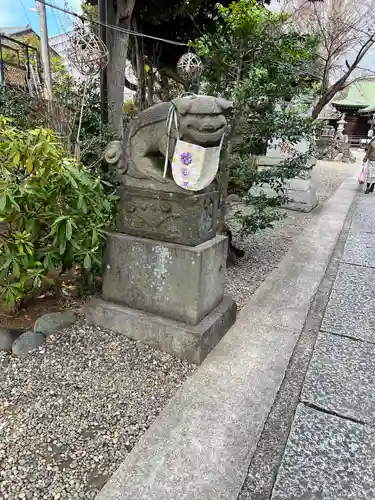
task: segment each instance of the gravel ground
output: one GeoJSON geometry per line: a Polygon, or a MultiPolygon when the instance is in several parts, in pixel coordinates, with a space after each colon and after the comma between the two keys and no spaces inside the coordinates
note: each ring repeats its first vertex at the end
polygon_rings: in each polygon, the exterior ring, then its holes
{"type": "MultiPolygon", "coordinates": [[[[308,214],[286,210],[286,218],[277,222],[274,229],[268,229],[243,238],[234,232],[234,242],[246,252],[246,256],[238,261],[237,266],[228,268],[226,278],[226,292],[236,300],[239,310],[265,279],[270,272],[276,267],[301,232],[315,216],[316,211],[308,214]]],[[[332,196],[345,178],[353,176],[359,169],[359,164],[345,164],[337,162],[326,162],[320,161],[313,170],[313,182],[316,187],[320,206],[332,196]]]]}
{"type": "MultiPolygon", "coordinates": [[[[50,337],[39,351],[21,360],[0,353],[0,500],[33,499],[51,499],[55,500],[92,499],[115,470],[194,368],[183,362],[112,332],[105,331],[80,322],[57,337],[50,337]]],[[[236,267],[227,270],[227,290],[241,307],[287,252],[296,237],[315,215],[287,211],[287,218],[279,222],[274,230],[267,230],[241,240],[235,235],[236,242],[248,252],[236,267]]],[[[324,202],[353,170],[353,166],[320,162],[314,172],[320,200],[324,202]]]]}
{"type": "Polygon", "coordinates": [[[56,338],[49,338],[46,345],[39,351],[21,360],[0,354],[0,499],[92,499],[124,459],[127,454],[194,368],[184,362],[130,340],[114,332],[109,332],[83,323],[79,323],[56,338]]]}

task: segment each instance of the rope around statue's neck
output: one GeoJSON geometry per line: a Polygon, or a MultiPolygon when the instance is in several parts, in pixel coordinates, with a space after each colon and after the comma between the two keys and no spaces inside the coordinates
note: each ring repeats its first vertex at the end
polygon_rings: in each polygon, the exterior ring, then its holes
{"type": "MultiPolygon", "coordinates": [[[[165,178],[167,173],[169,157],[169,152],[171,135],[173,123],[175,124],[177,139],[179,139],[179,134],[177,114],[177,110],[176,106],[172,102],[169,109],[166,121],[167,133],[167,145],[166,152],[165,161],[164,165],[163,178],[165,178]]],[[[185,92],[178,96],[180,98],[188,96],[196,96],[196,94],[189,92],[185,92]]]]}
{"type": "Polygon", "coordinates": [[[177,110],[174,104],[172,103],[169,109],[166,122],[167,132],[167,143],[165,159],[163,175],[163,178],[165,178],[167,173],[169,157],[170,142],[173,123],[174,123],[176,129],[177,139],[179,139],[179,133],[177,115],[177,110]]]}

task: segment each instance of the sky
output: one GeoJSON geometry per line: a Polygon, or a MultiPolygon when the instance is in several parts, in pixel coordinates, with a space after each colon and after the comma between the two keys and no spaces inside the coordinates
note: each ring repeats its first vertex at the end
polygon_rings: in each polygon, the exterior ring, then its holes
{"type": "MultiPolygon", "coordinates": [[[[39,18],[37,12],[30,9],[35,9],[36,5],[36,0],[0,0],[0,27],[24,26],[30,23],[35,32],[39,33],[39,18]]],[[[72,28],[73,17],[48,7],[46,9],[47,13],[48,35],[51,36],[67,31],[72,28]]],[[[82,0],[45,0],[50,3],[62,7],[68,4],[68,10],[78,12],[82,0]]]]}

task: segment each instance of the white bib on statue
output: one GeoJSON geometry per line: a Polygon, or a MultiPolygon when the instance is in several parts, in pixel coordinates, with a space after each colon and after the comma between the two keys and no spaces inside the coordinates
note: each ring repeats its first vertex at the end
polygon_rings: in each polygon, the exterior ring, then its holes
{"type": "MultiPolygon", "coordinates": [[[[219,168],[220,154],[224,138],[223,134],[219,146],[207,148],[177,139],[172,162],[172,175],[176,184],[182,188],[191,191],[201,191],[212,183],[216,176],[219,168]]],[[[174,108],[172,108],[168,116],[167,123],[169,138],[172,123],[174,119],[178,138],[179,136],[177,118],[174,108]]],[[[169,153],[167,148],[165,163],[164,176],[166,176],[167,170],[169,153]]]]}

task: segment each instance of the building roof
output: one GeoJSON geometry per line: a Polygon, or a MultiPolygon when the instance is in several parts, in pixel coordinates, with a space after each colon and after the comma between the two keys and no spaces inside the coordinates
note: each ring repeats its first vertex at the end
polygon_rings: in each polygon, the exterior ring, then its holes
{"type": "MultiPolygon", "coordinates": [[[[19,42],[18,37],[29,34],[29,33],[34,34],[36,38],[40,39],[40,37],[33,29],[30,25],[26,25],[21,27],[0,27],[0,34],[13,39],[17,42],[19,42]]],[[[51,54],[55,57],[59,55],[58,54],[51,45],[49,45],[51,54]]],[[[36,48],[31,43],[29,47],[36,48]]]]}
{"type": "Polygon", "coordinates": [[[26,26],[18,27],[0,27],[0,33],[4,35],[9,37],[22,35],[31,31],[33,31],[31,26],[29,25],[24,25],[26,26]]]}
{"type": "Polygon", "coordinates": [[[69,30],[69,31],[57,34],[49,37],[49,43],[50,45],[67,41],[74,35],[74,30],[69,30]]]}
{"type": "Polygon", "coordinates": [[[375,100],[374,102],[365,108],[364,109],[360,109],[359,112],[361,114],[365,114],[363,115],[370,114],[374,114],[375,112],[375,100]]]}
{"type": "Polygon", "coordinates": [[[370,106],[375,106],[375,78],[371,77],[362,77],[364,78],[359,78],[350,83],[346,88],[336,94],[336,95],[332,101],[333,106],[340,108],[347,108],[360,109],[363,111],[370,106]]]}

